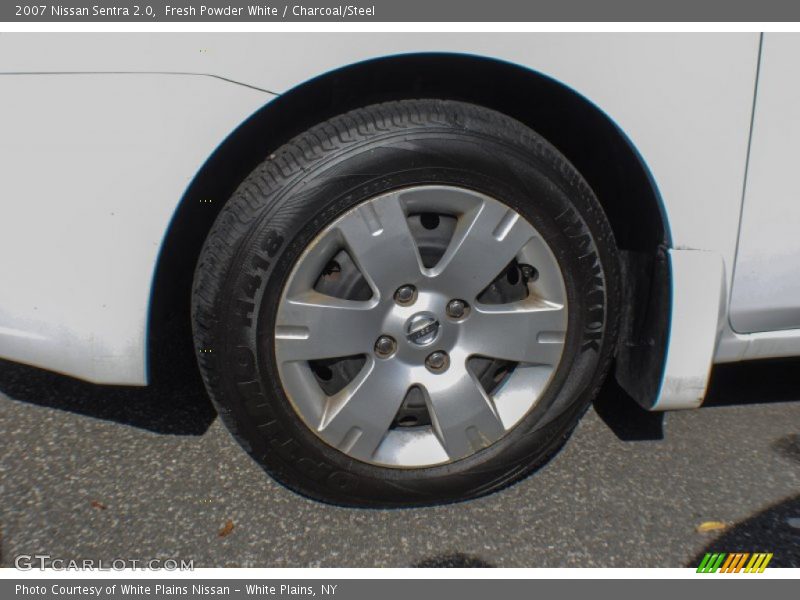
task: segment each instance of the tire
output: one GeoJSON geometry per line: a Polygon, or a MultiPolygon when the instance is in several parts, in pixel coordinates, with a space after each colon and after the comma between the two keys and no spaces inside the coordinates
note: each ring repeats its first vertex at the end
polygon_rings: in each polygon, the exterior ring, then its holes
{"type": "MultiPolygon", "coordinates": [[[[406,100],[369,106],[341,115],[311,128],[273,153],[245,179],[220,213],[204,245],[195,271],[192,310],[195,344],[204,383],[222,419],[237,440],[268,473],[294,491],[321,501],[354,506],[416,506],[475,498],[508,485],[543,465],[564,443],[600,387],[611,360],[616,339],[619,307],[619,271],[617,251],[610,226],[593,192],[573,166],[553,146],[523,124],[492,110],[460,102],[437,100],[406,100]],[[373,199],[426,186],[438,186],[496,200],[529,223],[549,248],[563,283],[566,329],[556,341],[562,344],[559,361],[550,368],[548,383],[531,406],[510,429],[484,447],[474,444],[471,454],[436,464],[404,468],[357,459],[319,436],[297,406],[302,399],[288,396],[276,356],[282,347],[276,329],[291,278],[331,225],[373,199]]],[[[441,426],[428,423],[426,431],[438,432],[441,426]]],[[[365,353],[370,364],[383,363],[365,353]]],[[[523,371],[521,362],[511,374],[523,371]]],[[[412,435],[404,429],[396,435],[412,435]]]]}

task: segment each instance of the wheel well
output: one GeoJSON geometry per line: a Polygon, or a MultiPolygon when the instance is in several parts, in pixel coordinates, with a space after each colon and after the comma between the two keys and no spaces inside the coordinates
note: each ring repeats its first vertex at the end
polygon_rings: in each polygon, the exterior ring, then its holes
{"type": "Polygon", "coordinates": [[[459,100],[489,107],[519,120],[546,138],[573,163],[595,192],[609,220],[623,259],[622,269],[627,291],[626,306],[631,306],[621,328],[617,373],[622,385],[643,403],[650,403],[660,380],[667,333],[669,277],[665,254],[670,238],[661,200],[645,163],[622,131],[598,107],[572,89],[540,73],[510,63],[470,55],[438,54],[400,55],[366,61],[328,72],[282,94],[248,119],[219,146],[192,181],[173,218],[162,247],[154,279],[149,332],[151,362],[167,331],[183,331],[191,340],[188,310],[192,277],[197,256],[220,208],[238,185],[265,157],[296,135],[319,122],[346,111],[377,102],[410,98],[437,98],[459,100]]]}

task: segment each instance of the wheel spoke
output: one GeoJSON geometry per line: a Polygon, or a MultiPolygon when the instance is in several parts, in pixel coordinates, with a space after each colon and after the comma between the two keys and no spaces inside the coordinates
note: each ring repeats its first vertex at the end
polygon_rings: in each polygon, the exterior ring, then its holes
{"type": "Polygon", "coordinates": [[[433,273],[440,285],[450,288],[471,301],[496,278],[519,252],[536,234],[532,226],[516,212],[496,202],[484,201],[473,209],[461,217],[453,237],[444,255],[434,269],[433,273]]]}
{"type": "Polygon", "coordinates": [[[367,280],[371,282],[374,291],[379,295],[395,289],[401,284],[414,282],[420,277],[421,263],[417,247],[408,225],[407,218],[400,200],[398,194],[390,194],[369,203],[362,205],[350,213],[339,223],[338,228],[353,259],[367,280]]]}
{"type": "Polygon", "coordinates": [[[371,334],[377,327],[376,321],[379,317],[374,309],[375,301],[353,301],[336,298],[312,291],[287,300],[282,305],[277,318],[275,332],[276,351],[280,362],[342,357],[368,353],[372,351],[375,339],[371,334]]]}
{"type": "Polygon", "coordinates": [[[491,444],[504,434],[505,430],[490,399],[474,376],[463,366],[456,365],[446,376],[436,376],[426,381],[424,388],[428,397],[430,411],[435,432],[451,460],[455,460],[469,455],[491,444]]]}
{"type": "Polygon", "coordinates": [[[564,336],[567,326],[567,311],[560,305],[545,303],[535,307],[526,306],[524,302],[506,305],[478,306],[465,325],[468,332],[468,346],[471,353],[493,358],[533,364],[557,365],[562,352],[564,336]]]}
{"type": "Polygon", "coordinates": [[[404,370],[395,366],[392,362],[370,359],[356,378],[337,394],[329,398],[318,430],[326,441],[351,456],[364,460],[370,460],[384,437],[396,415],[409,387],[408,377],[404,370]]]}

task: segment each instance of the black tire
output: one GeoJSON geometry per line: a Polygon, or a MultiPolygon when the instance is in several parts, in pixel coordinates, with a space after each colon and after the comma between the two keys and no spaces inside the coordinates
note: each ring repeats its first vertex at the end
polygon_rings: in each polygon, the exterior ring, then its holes
{"type": "Polygon", "coordinates": [[[612,357],[617,331],[619,303],[619,271],[616,247],[609,224],[593,192],[572,165],[553,146],[523,124],[492,110],[455,101],[407,100],[369,106],[319,124],[280,148],[249,175],[223,209],[206,240],[196,269],[192,303],[195,344],[205,385],[222,419],[239,442],[271,475],[292,489],[321,501],[360,506],[412,506],[475,498],[508,485],[542,465],[560,448],[600,387],[612,357]],[[325,444],[304,425],[287,400],[277,373],[271,335],[283,283],[302,250],[328,223],[355,205],[390,189],[428,183],[455,185],[473,189],[504,202],[526,217],[546,240],[559,262],[567,291],[569,320],[562,360],[541,400],[508,434],[489,447],[457,462],[420,469],[391,469],[360,462],[325,444]]]}

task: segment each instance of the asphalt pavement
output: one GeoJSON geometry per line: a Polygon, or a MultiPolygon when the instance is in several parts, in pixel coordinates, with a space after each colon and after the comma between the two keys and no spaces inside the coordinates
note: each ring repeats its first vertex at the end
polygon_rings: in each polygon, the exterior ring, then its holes
{"type": "Polygon", "coordinates": [[[100,387],[31,368],[0,361],[0,566],[12,566],[15,555],[39,553],[65,559],[193,559],[195,567],[371,567],[375,566],[616,567],[693,567],[707,550],[774,552],[772,567],[800,565],[800,361],[780,361],[724,366],[716,369],[708,402],[701,410],[659,414],[642,411],[612,383],[606,388],[562,451],[536,474],[507,489],[476,501],[419,509],[381,510],[340,508],[311,501],[289,491],[265,474],[237,445],[214,414],[191,366],[173,370],[162,384],[145,389],[100,387]],[[699,525],[712,521],[724,524],[709,532],[697,532],[699,525]]]}

